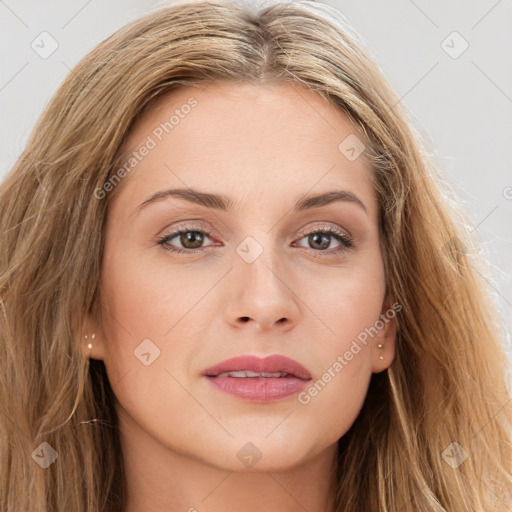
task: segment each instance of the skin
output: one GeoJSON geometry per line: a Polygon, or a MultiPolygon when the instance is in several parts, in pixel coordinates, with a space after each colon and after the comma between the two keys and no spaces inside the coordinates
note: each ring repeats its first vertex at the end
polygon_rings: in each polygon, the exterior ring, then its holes
{"type": "Polygon", "coordinates": [[[379,241],[377,200],[371,185],[371,174],[362,157],[350,162],[337,147],[355,129],[343,113],[312,92],[291,84],[254,85],[217,82],[201,89],[187,87],[163,97],[136,123],[122,149],[128,153],[140,147],[154,129],[193,96],[198,104],[136,165],[112,198],[107,217],[102,275],[103,325],[89,316],[88,331],[97,333],[92,349],[84,348],[86,355],[103,360],[116,397],[128,488],[127,512],[157,511],[223,511],[228,510],[297,512],[299,505],[312,512],[333,510],[333,480],[338,440],[351,427],[364,403],[371,375],[389,368],[395,351],[395,322],[391,319],[306,405],[295,395],[269,403],[248,402],[216,390],[201,373],[205,369],[233,356],[283,354],[305,365],[316,382],[351,345],[360,333],[374,324],[392,303],[385,295],[385,276],[379,241]],[[153,203],[135,214],[138,206],[158,190],[188,188],[229,196],[237,205],[237,213],[223,212],[172,197],[153,203]],[[293,212],[293,205],[302,195],[342,189],[357,195],[367,211],[354,202],[340,201],[302,212],[293,212]],[[189,255],[167,252],[155,240],[191,222],[206,232],[202,244],[176,236],[167,244],[184,250],[198,247],[203,249],[189,255]],[[335,254],[334,250],[345,246],[329,233],[323,250],[320,246],[324,226],[336,227],[353,238],[355,246],[335,254]],[[147,367],[133,353],[144,339],[151,339],[161,354],[147,367]],[[250,264],[235,251],[247,236],[253,237],[264,251],[250,264]],[[237,454],[250,441],[249,454],[261,453],[261,458],[251,465],[243,464],[237,454]],[[320,243],[304,234],[310,231],[320,233],[320,243]]]}

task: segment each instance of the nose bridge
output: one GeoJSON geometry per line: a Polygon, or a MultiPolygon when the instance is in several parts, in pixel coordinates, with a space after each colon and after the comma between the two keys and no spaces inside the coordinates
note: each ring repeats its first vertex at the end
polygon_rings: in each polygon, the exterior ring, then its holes
{"type": "Polygon", "coordinates": [[[248,318],[258,323],[262,327],[268,327],[285,319],[294,323],[297,317],[298,307],[295,297],[288,283],[284,251],[275,246],[273,231],[267,232],[262,229],[247,236],[237,245],[234,265],[235,269],[232,284],[232,290],[228,314],[231,321],[248,318]]]}
{"type": "Polygon", "coordinates": [[[268,294],[279,290],[282,283],[279,279],[277,274],[283,265],[278,262],[283,259],[284,254],[274,245],[272,232],[268,233],[261,230],[251,235],[246,236],[237,247],[236,251],[238,258],[236,265],[240,267],[240,272],[241,278],[246,286],[253,288],[262,286],[268,294]]]}

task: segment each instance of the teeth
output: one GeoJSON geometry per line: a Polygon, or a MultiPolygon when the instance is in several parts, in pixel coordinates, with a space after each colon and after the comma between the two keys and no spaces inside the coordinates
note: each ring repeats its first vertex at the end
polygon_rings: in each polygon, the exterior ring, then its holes
{"type": "Polygon", "coordinates": [[[235,377],[239,378],[262,377],[281,377],[289,375],[284,372],[269,373],[261,372],[263,373],[248,371],[233,371],[231,372],[225,372],[216,376],[219,377],[235,377]]]}

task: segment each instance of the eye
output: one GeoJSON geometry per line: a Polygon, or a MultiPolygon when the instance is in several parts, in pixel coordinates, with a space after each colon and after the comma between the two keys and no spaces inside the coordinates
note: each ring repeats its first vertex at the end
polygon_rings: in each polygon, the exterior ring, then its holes
{"type": "MultiPolygon", "coordinates": [[[[325,225],[304,233],[299,240],[306,238],[310,247],[315,253],[324,253],[327,256],[340,253],[354,247],[353,239],[342,230],[333,226],[325,225]],[[341,245],[333,249],[327,250],[332,243],[333,239],[341,245]]],[[[204,251],[203,245],[205,238],[210,238],[209,233],[197,225],[187,225],[181,227],[162,237],[157,239],[157,243],[166,251],[177,253],[192,254],[204,251]],[[181,245],[181,248],[168,243],[176,237],[181,245]]],[[[320,255],[324,258],[324,254],[320,255]]]]}
{"type": "Polygon", "coordinates": [[[329,225],[317,227],[315,229],[304,233],[300,240],[306,238],[310,248],[315,249],[315,252],[321,254],[314,254],[322,257],[332,255],[345,251],[354,247],[354,243],[351,237],[340,229],[329,225]],[[333,239],[342,244],[338,247],[327,251],[333,239]]]}
{"type": "Polygon", "coordinates": [[[158,239],[157,242],[166,251],[178,253],[196,253],[201,251],[201,246],[204,241],[205,236],[209,238],[208,233],[198,226],[194,225],[186,225],[158,239]],[[179,236],[178,240],[182,247],[181,249],[168,244],[170,241],[179,236]]]}

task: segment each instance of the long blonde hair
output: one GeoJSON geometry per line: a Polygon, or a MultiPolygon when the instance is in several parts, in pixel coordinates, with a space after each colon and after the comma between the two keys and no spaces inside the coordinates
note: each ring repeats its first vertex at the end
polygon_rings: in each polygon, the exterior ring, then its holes
{"type": "Polygon", "coordinates": [[[156,98],[179,87],[194,86],[220,80],[256,83],[291,82],[316,92],[345,113],[366,137],[364,157],[371,166],[380,208],[380,230],[388,293],[403,306],[397,318],[396,358],[388,370],[372,376],[365,404],[350,430],[340,439],[336,483],[336,512],[454,512],[508,510],[512,499],[511,398],[506,383],[507,367],[499,329],[500,321],[480,274],[485,272],[464,229],[462,215],[454,210],[437,183],[441,178],[423,146],[411,118],[368,50],[333,8],[311,1],[277,3],[260,8],[214,0],[169,5],[130,23],[102,42],[75,66],[41,116],[21,156],[0,187],[0,508],[3,512],[46,511],[114,512],[124,510],[126,487],[113,394],[102,361],[86,359],[81,352],[86,315],[90,310],[101,320],[100,283],[104,228],[110,196],[100,201],[94,194],[116,173],[120,147],[134,123],[156,98]],[[45,469],[35,462],[38,456],[52,454],[57,460],[45,469]]]}

